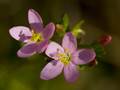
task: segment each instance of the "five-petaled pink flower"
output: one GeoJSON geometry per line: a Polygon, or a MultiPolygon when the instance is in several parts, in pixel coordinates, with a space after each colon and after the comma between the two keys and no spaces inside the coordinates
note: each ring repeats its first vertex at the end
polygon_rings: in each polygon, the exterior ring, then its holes
{"type": "Polygon", "coordinates": [[[45,80],[49,80],[54,78],[60,74],[61,74],[63,70],[65,78],[68,82],[72,82],[76,81],[79,76],[79,74],[78,65],[85,64],[89,63],[89,62],[93,61],[96,56],[96,55],[93,49],[83,49],[77,50],[77,43],[76,38],[72,35],[73,34],[69,32],[67,33],[66,33],[64,37],[62,42],[62,46],[61,46],[55,42],[51,42],[48,46],[45,52],[47,56],[53,59],[53,60],[48,63],[43,69],[40,74],[40,78],[45,80]]]}
{"type": "Polygon", "coordinates": [[[31,28],[29,29],[28,27],[22,26],[16,26],[12,28],[9,30],[10,34],[14,39],[19,40],[25,43],[25,44],[17,53],[18,56],[21,57],[27,57],[31,56],[37,52],[39,53],[43,52],[46,48],[48,44],[49,39],[53,36],[55,29],[55,25],[53,23],[49,23],[49,24],[45,26],[45,29],[43,26],[43,22],[41,17],[35,10],[31,9],[28,12],[28,20],[31,28]]]}

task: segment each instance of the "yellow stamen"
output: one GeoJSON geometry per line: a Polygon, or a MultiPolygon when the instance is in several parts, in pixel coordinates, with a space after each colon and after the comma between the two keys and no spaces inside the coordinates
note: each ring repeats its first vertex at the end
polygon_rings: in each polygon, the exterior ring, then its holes
{"type": "Polygon", "coordinates": [[[38,42],[43,41],[43,38],[41,34],[40,33],[36,33],[32,31],[32,34],[31,41],[38,42]]]}
{"type": "Polygon", "coordinates": [[[58,57],[60,61],[66,65],[67,63],[68,65],[71,58],[69,54],[64,53],[60,53],[59,55],[58,53],[58,57]]]}

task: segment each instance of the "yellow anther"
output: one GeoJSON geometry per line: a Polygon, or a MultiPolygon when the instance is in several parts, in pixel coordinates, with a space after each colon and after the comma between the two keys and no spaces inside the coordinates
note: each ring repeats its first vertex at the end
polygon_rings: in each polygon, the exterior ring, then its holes
{"type": "Polygon", "coordinates": [[[34,33],[32,30],[32,34],[31,41],[38,42],[42,41],[43,39],[42,35],[39,33],[34,33]]]}
{"type": "Polygon", "coordinates": [[[58,53],[58,57],[61,62],[65,64],[65,65],[69,63],[70,59],[70,55],[69,55],[65,53],[60,53],[59,55],[58,53]]]}

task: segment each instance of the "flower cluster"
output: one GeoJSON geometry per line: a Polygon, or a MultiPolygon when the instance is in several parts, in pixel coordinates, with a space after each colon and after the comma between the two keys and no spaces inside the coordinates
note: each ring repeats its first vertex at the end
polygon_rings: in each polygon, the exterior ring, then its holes
{"type": "MultiPolygon", "coordinates": [[[[61,45],[56,42],[50,40],[54,34],[55,30],[55,24],[51,22],[45,26],[44,27],[42,19],[41,17],[35,10],[31,9],[28,12],[28,21],[30,25],[30,28],[23,26],[16,26],[10,29],[9,32],[11,36],[15,39],[20,41],[24,43],[24,45],[19,51],[18,49],[17,55],[22,58],[29,57],[33,55],[34,54],[38,53],[40,54],[45,52],[46,56],[50,57],[52,59],[43,69],[40,74],[40,78],[45,80],[49,80],[54,78],[61,74],[63,70],[64,73],[65,79],[66,80],[69,82],[73,82],[77,80],[79,76],[79,65],[84,65],[94,61],[96,57],[96,53],[94,49],[95,48],[85,48],[77,49],[77,42],[76,38],[73,34],[72,32],[66,32],[63,37],[61,45]]],[[[106,44],[108,44],[103,41],[106,41],[102,39],[99,41],[105,45],[106,44]]]]}

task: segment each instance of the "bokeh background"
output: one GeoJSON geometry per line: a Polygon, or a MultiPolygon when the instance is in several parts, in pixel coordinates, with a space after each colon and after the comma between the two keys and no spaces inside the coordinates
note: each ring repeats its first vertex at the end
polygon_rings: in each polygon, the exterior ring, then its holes
{"type": "Polygon", "coordinates": [[[0,0],[0,90],[120,90],[120,0],[0,0]],[[65,12],[66,13],[70,16],[70,27],[71,27],[80,20],[84,19],[85,23],[83,24],[82,29],[86,31],[86,35],[84,38],[85,43],[89,43],[95,40],[100,36],[103,34],[108,34],[112,35],[113,39],[111,44],[104,48],[106,49],[107,55],[105,60],[100,60],[103,62],[99,64],[94,68],[89,70],[81,71],[80,76],[80,78],[76,83],[70,84],[65,81],[63,75],[61,75],[58,77],[52,80],[48,81],[41,80],[39,77],[40,72],[46,63],[44,59],[44,56],[40,55],[36,55],[30,58],[24,59],[19,58],[16,54],[17,50],[21,47],[19,42],[13,39],[9,34],[9,29],[14,26],[17,25],[22,25],[27,26],[29,25],[27,19],[27,13],[29,8],[32,8],[39,12],[43,19],[44,23],[45,24],[46,24],[51,21],[55,22],[55,23],[59,22],[65,12]]]}

